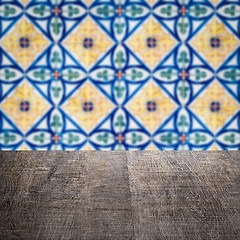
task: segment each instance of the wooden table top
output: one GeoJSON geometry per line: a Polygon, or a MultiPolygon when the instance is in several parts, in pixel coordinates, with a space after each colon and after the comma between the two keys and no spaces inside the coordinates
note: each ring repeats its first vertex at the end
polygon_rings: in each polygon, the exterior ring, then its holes
{"type": "Polygon", "coordinates": [[[75,152],[57,151],[28,151],[24,152],[0,152],[0,239],[45,239],[134,239],[139,240],[156,239],[205,239],[240,239],[239,233],[240,227],[240,152],[236,151],[118,151],[111,152],[105,151],[79,151],[75,152]]]}

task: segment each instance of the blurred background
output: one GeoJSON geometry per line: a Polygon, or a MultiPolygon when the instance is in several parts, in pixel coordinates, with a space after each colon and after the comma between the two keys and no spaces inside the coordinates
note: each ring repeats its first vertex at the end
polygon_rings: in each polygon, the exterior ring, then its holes
{"type": "Polygon", "coordinates": [[[110,1],[88,0],[44,0],[40,1],[30,0],[1,0],[0,5],[0,150],[186,150],[240,150],[240,50],[239,46],[240,28],[240,1],[221,0],[203,1],[191,0],[140,0],[114,0],[110,1]]]}

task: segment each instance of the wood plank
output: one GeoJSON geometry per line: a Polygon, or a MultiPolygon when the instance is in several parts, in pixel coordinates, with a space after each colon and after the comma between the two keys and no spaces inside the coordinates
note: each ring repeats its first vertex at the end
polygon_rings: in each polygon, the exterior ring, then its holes
{"type": "Polygon", "coordinates": [[[38,152],[26,151],[28,152],[0,152],[0,239],[127,239],[134,239],[138,240],[157,239],[239,239],[240,225],[240,200],[239,196],[240,184],[240,152],[236,151],[229,152],[225,151],[194,151],[128,151],[82,151],[74,152],[58,151],[38,152]]]}
{"type": "Polygon", "coordinates": [[[132,213],[131,208],[130,193],[128,183],[126,153],[114,152],[109,155],[103,152],[94,152],[88,153],[82,152],[16,152],[0,153],[1,163],[0,209],[1,213],[0,224],[1,228],[0,239],[133,239],[133,234],[132,213]]]}
{"type": "Polygon", "coordinates": [[[132,196],[132,203],[134,215],[134,222],[135,238],[140,240],[151,239],[239,239],[240,221],[239,214],[240,210],[239,187],[239,168],[240,155],[237,151],[231,155],[227,152],[222,151],[216,152],[207,152],[197,151],[193,152],[185,151],[159,152],[135,151],[128,154],[129,177],[132,196]]]}

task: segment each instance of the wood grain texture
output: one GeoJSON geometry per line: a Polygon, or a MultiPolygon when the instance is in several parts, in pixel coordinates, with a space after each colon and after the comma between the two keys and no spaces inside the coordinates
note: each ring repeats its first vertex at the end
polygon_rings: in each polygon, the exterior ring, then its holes
{"type": "Polygon", "coordinates": [[[214,152],[143,152],[135,152],[129,152],[128,159],[132,204],[134,215],[134,229],[136,239],[233,239],[239,239],[238,235],[240,223],[239,212],[239,167],[240,153],[214,152]]]}
{"type": "Polygon", "coordinates": [[[69,152],[53,151],[43,152],[37,151],[29,152],[0,152],[0,239],[124,239],[134,239],[139,240],[156,239],[240,239],[239,233],[240,229],[240,152],[234,151],[203,152],[179,151],[116,151],[112,152],[102,151],[87,151],[69,152]]]}

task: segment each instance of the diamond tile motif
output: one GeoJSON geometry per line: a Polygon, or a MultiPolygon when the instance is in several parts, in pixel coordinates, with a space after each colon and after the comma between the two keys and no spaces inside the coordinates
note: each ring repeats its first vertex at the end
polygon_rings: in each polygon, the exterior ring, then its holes
{"type": "Polygon", "coordinates": [[[97,24],[93,22],[90,18],[87,18],[71,33],[69,35],[63,43],[64,46],[66,46],[67,50],[72,53],[81,64],[86,68],[88,68],[98,61],[103,54],[106,54],[107,51],[112,44],[111,40],[107,34],[101,31],[97,24]]]}
{"type": "Polygon", "coordinates": [[[67,113],[70,116],[84,129],[87,131],[91,130],[93,127],[97,126],[101,119],[105,117],[113,110],[114,106],[109,100],[106,96],[102,95],[91,83],[87,82],[86,84],[79,89],[73,96],[69,98],[63,106],[63,108],[67,113]]]}
{"type": "Polygon", "coordinates": [[[1,108],[4,114],[6,114],[13,122],[16,126],[18,128],[25,132],[31,128],[37,120],[39,120],[46,112],[49,106],[45,99],[39,95],[39,94],[30,84],[26,82],[22,82],[19,86],[17,86],[11,94],[6,98],[4,100],[1,104],[1,108]]]}
{"type": "Polygon", "coordinates": [[[210,86],[206,88],[202,94],[192,103],[190,108],[194,111],[196,115],[203,118],[205,123],[212,131],[216,131],[222,127],[226,124],[227,120],[231,119],[237,112],[240,106],[238,102],[215,80],[210,86]]]}
{"type": "Polygon", "coordinates": [[[130,101],[127,105],[127,107],[130,111],[146,128],[148,130],[151,132],[161,125],[166,118],[166,117],[170,116],[176,107],[176,105],[169,96],[168,97],[161,88],[155,84],[150,82],[140,90],[130,101]]]}
{"type": "Polygon", "coordinates": [[[214,18],[206,25],[202,31],[195,36],[191,43],[195,50],[204,56],[205,60],[214,68],[218,68],[224,61],[226,61],[229,54],[233,52],[239,45],[239,41],[236,36],[229,31],[223,23],[214,18]]]}
{"type": "Polygon", "coordinates": [[[132,35],[127,43],[135,53],[139,55],[141,59],[148,67],[153,68],[163,59],[166,54],[170,52],[176,43],[173,37],[165,30],[163,28],[158,22],[150,18],[132,35]]]}
{"type": "Polygon", "coordinates": [[[33,24],[24,18],[23,18],[1,39],[1,44],[4,49],[9,55],[13,56],[14,60],[24,69],[28,67],[36,58],[39,54],[43,52],[49,43],[46,37],[41,33],[37,29],[33,24]]]}
{"type": "Polygon", "coordinates": [[[0,1],[0,150],[186,150],[240,150],[240,2],[235,0],[151,0],[129,1],[113,0],[109,1],[91,0],[52,0],[46,1],[26,0],[10,1],[0,1]]]}

